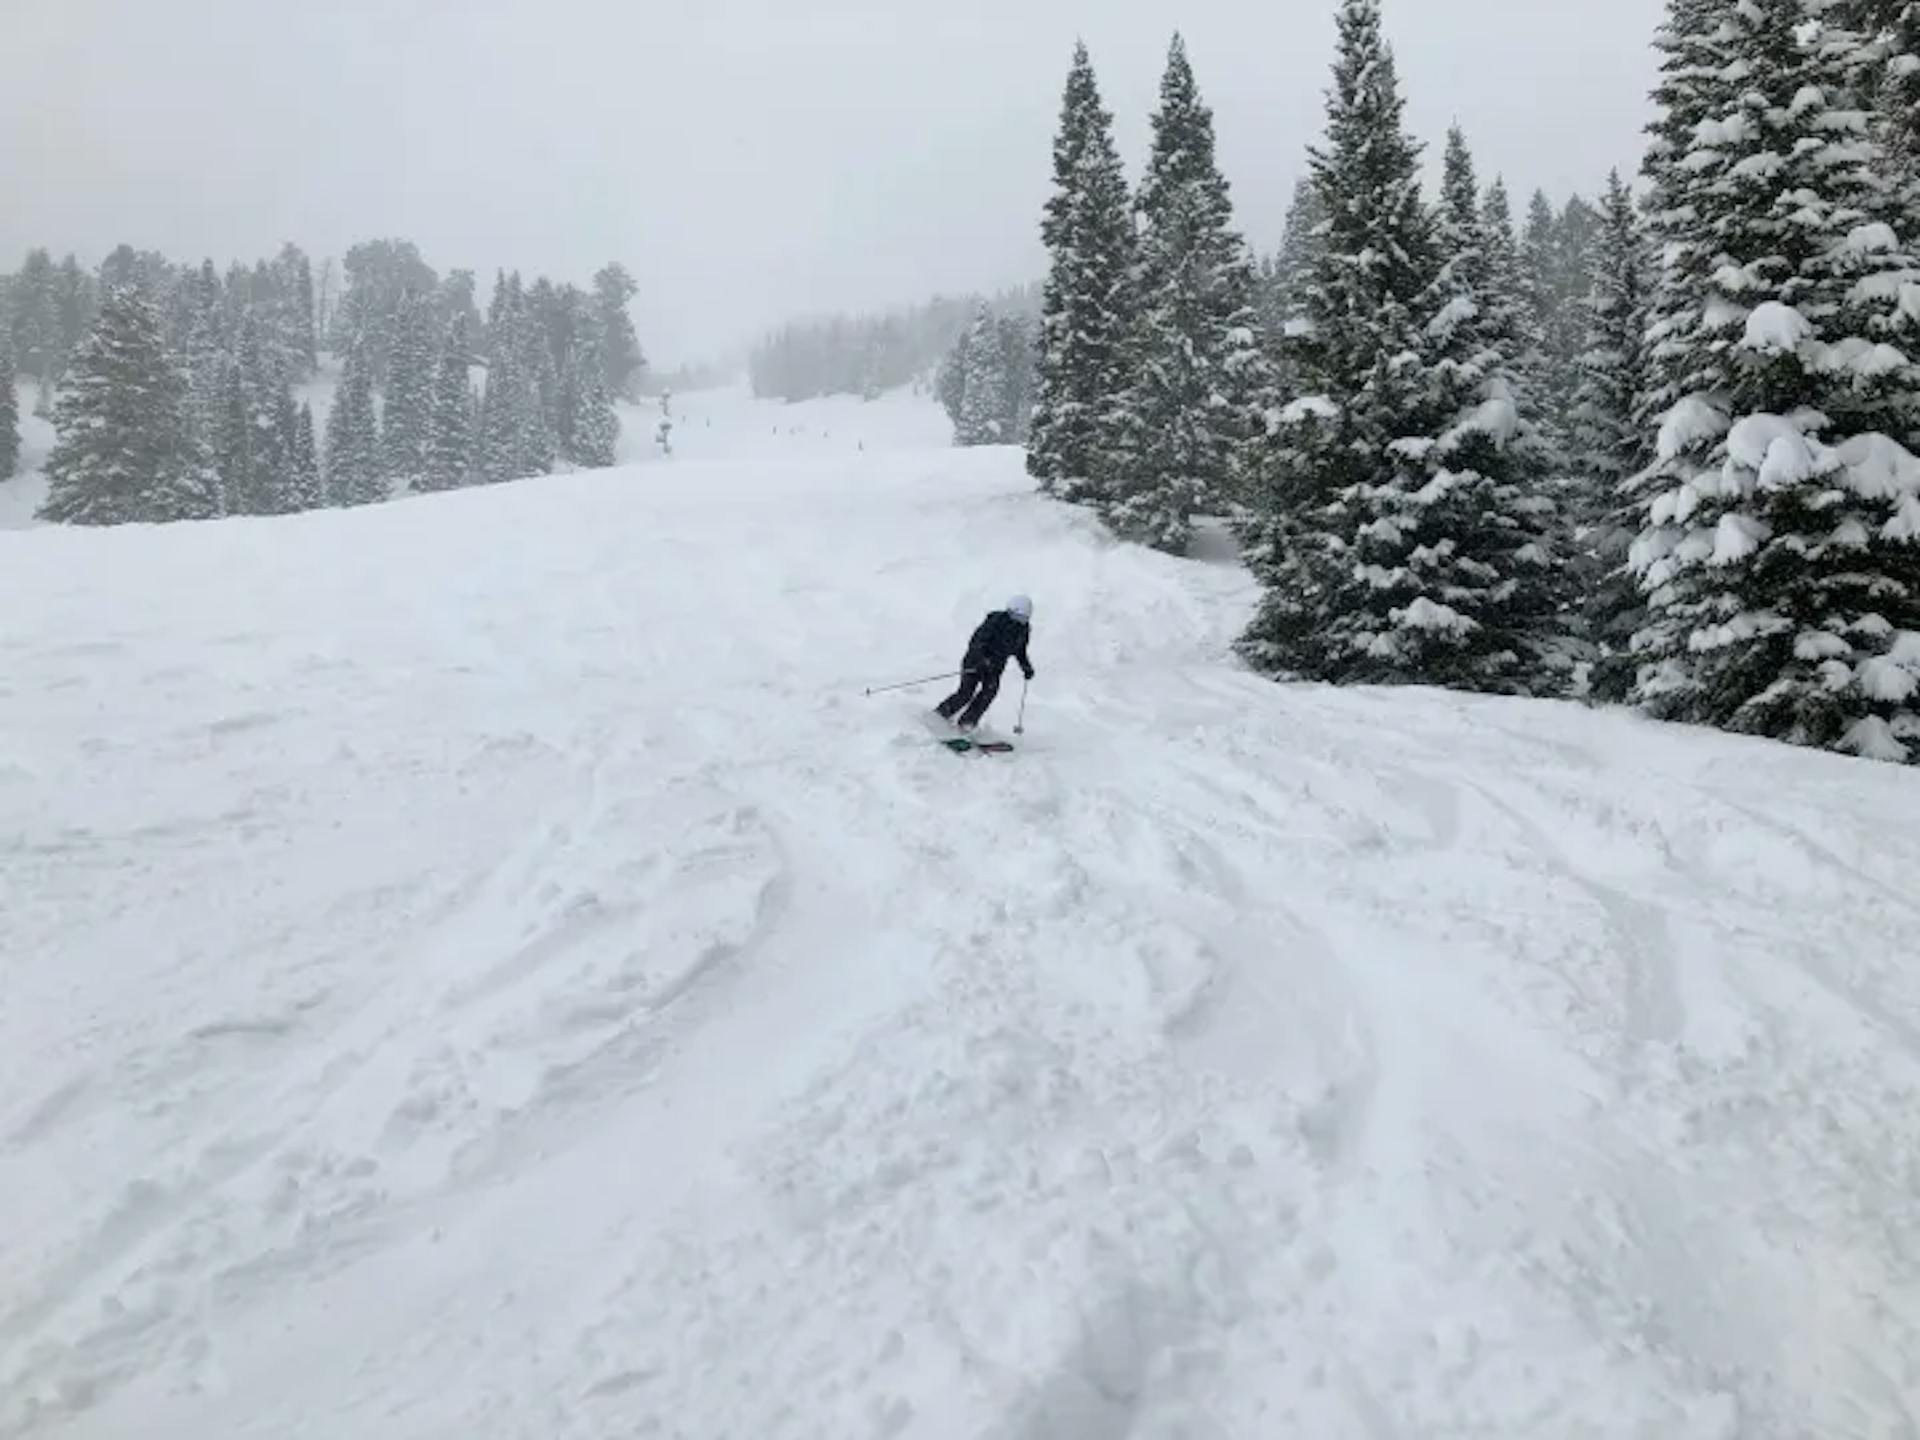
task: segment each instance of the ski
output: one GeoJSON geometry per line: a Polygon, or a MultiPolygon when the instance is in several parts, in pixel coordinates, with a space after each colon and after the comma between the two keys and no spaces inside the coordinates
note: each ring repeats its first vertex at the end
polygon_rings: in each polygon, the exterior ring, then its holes
{"type": "Polygon", "coordinates": [[[975,752],[987,754],[1012,754],[1015,748],[1011,743],[995,741],[977,741],[964,737],[956,737],[935,742],[957,754],[965,754],[975,752]]]}

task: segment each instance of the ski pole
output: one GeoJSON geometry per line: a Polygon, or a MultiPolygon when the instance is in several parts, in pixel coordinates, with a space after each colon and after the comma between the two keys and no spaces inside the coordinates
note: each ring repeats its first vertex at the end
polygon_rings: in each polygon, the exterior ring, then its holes
{"type": "Polygon", "coordinates": [[[961,672],[956,671],[906,682],[866,688],[864,694],[870,696],[896,691],[956,678],[961,672]]]}
{"type": "Polygon", "coordinates": [[[1026,707],[1028,692],[1031,683],[1030,679],[1023,677],[1023,685],[1018,716],[1014,730],[1015,735],[1024,734],[1024,712],[1026,707]]]}

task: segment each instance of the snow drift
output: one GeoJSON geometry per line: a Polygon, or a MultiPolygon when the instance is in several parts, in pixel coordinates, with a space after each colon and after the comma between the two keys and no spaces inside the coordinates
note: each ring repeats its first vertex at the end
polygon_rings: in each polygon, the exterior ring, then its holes
{"type": "MultiPolygon", "coordinates": [[[[1638,1436],[1693,1440],[1906,1435],[1920,1425],[1920,894],[1920,775],[1544,703],[1270,686],[1227,659],[1253,596],[1242,572],[1112,546],[1082,517],[1031,496],[1013,452],[858,451],[778,410],[750,415],[757,458],[647,466],[335,513],[151,530],[0,533],[0,811],[0,1437],[931,1437],[1638,1436]],[[1014,758],[955,757],[929,743],[913,698],[864,698],[864,685],[950,664],[979,613],[1017,588],[1038,600],[1028,741],[1014,758]]],[[[710,430],[690,398],[678,432],[687,456],[710,430]]]]}

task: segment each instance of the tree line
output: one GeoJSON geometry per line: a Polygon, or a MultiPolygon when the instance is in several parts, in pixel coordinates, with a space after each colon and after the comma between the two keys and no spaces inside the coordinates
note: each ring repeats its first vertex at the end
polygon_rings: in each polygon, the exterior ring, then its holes
{"type": "Polygon", "coordinates": [[[105,524],[283,513],[546,473],[562,460],[582,466],[611,465],[618,437],[614,398],[636,398],[646,362],[627,310],[636,288],[622,266],[608,265],[590,289],[500,273],[483,319],[470,271],[434,272],[410,242],[376,239],[348,251],[336,300],[331,262],[319,274],[295,245],[249,267],[182,266],[123,245],[92,275],[35,251],[0,295],[0,472],[11,475],[19,455],[12,370],[36,382],[57,430],[41,517],[55,522],[105,524]],[[317,374],[323,345],[340,360],[340,375],[323,436],[294,389],[317,374]]]}
{"type": "Polygon", "coordinates": [[[923,382],[932,375],[971,328],[983,303],[995,314],[1031,314],[1038,302],[1031,290],[1014,289],[985,299],[973,296],[938,296],[922,304],[869,315],[829,315],[795,321],[766,336],[748,355],[748,378],[755,397],[793,402],[840,394],[875,398],[887,391],[923,382]]]}
{"type": "Polygon", "coordinates": [[[1025,443],[1029,437],[1034,398],[1037,322],[1029,308],[1003,299],[999,302],[978,301],[973,320],[960,334],[936,371],[935,392],[954,426],[955,444],[965,446],[1025,443]]]}
{"type": "Polygon", "coordinates": [[[1517,230],[1503,183],[1482,184],[1465,134],[1448,135],[1437,197],[1430,200],[1377,0],[1342,0],[1326,120],[1277,254],[1257,264],[1236,228],[1207,110],[1180,40],[1170,53],[1144,176],[1129,186],[1085,47],[1069,70],[1043,235],[1049,249],[1028,466],[1045,492],[1094,508],[1118,534],[1180,554],[1199,515],[1225,515],[1237,528],[1264,594],[1240,653],[1275,678],[1623,700],[1655,715],[1890,760],[1920,761],[1920,140],[1920,7],[1911,0],[1673,0],[1656,41],[1663,65],[1638,197],[1616,173],[1598,203],[1535,200],[1517,230]]]}

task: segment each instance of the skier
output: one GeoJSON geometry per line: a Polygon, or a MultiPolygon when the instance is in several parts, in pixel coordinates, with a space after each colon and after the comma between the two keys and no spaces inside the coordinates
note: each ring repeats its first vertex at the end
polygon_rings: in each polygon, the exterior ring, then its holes
{"type": "Polygon", "coordinates": [[[973,633],[964,658],[960,688],[937,707],[937,714],[950,721],[958,714],[958,725],[963,732],[975,729],[997,695],[1003,670],[1010,659],[1017,660],[1027,680],[1031,681],[1036,673],[1027,655],[1032,609],[1030,598],[1016,594],[1003,610],[990,612],[973,633]]]}

